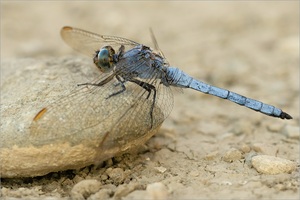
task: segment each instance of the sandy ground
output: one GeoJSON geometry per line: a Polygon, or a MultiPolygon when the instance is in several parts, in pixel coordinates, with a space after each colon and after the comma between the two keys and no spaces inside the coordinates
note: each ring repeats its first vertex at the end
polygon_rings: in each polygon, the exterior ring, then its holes
{"type": "Polygon", "coordinates": [[[1,179],[1,192],[2,198],[52,199],[69,198],[72,194],[72,198],[109,199],[232,199],[299,199],[299,168],[290,173],[271,175],[260,173],[252,167],[249,158],[254,154],[268,155],[286,159],[299,164],[299,2],[200,2],[70,2],[12,2],[1,2],[1,61],[8,61],[23,58],[33,58],[37,59],[59,57],[72,54],[79,55],[62,42],[58,33],[62,26],[69,25],[102,34],[122,36],[151,46],[149,27],[153,29],[161,48],[170,63],[201,80],[220,87],[278,106],[293,116],[293,120],[287,121],[269,117],[220,99],[189,90],[174,92],[175,105],[172,112],[156,135],[136,154],[117,157],[107,162],[103,167],[96,169],[90,166],[79,170],[72,170],[52,173],[42,177],[11,179],[1,179]]]}

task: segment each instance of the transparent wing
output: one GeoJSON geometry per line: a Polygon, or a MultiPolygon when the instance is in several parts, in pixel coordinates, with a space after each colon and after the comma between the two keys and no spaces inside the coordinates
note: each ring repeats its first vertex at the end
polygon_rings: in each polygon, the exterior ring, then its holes
{"type": "Polygon", "coordinates": [[[165,62],[165,64],[169,65],[169,63],[161,50],[159,46],[153,31],[151,27],[149,30],[150,30],[151,37],[154,47],[155,51],[163,58],[164,58],[165,62]]]}
{"type": "Polygon", "coordinates": [[[122,151],[130,146],[139,144],[144,139],[149,138],[169,114],[173,105],[173,97],[169,87],[165,87],[161,82],[160,78],[161,74],[150,66],[149,58],[143,57],[138,57],[134,59],[122,59],[117,64],[118,71],[114,72],[102,74],[92,83],[98,83],[111,77],[117,74],[126,76],[140,69],[144,69],[143,73],[148,74],[148,78],[136,78],[143,82],[154,86],[156,91],[156,96],[154,99],[154,91],[149,92],[138,84],[128,81],[124,83],[126,87],[125,91],[117,95],[109,97],[110,95],[119,91],[122,89],[120,82],[114,77],[105,84],[101,86],[80,86],[68,95],[41,110],[34,119],[30,127],[31,139],[38,145],[48,144],[57,141],[63,141],[76,144],[91,139],[89,144],[93,143],[100,148],[98,156],[101,160],[103,155],[110,154],[104,158],[112,156],[118,151],[122,151]],[[150,112],[154,101],[153,118],[152,120],[150,112]]]}
{"type": "Polygon", "coordinates": [[[76,28],[68,26],[66,26],[61,29],[61,36],[64,41],[71,47],[77,51],[89,56],[93,55],[94,53],[102,47],[106,45],[110,45],[111,46],[117,51],[120,46],[120,45],[124,45],[128,49],[135,46],[139,45],[139,44],[135,42],[128,39],[123,38],[114,36],[108,36],[96,34],[91,32],[76,28]]]}

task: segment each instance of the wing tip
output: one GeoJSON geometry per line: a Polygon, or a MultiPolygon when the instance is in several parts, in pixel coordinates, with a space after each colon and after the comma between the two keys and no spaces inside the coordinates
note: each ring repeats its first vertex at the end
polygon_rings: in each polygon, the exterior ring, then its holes
{"type": "Polygon", "coordinates": [[[64,26],[64,28],[63,26],[61,30],[64,31],[69,31],[74,29],[70,26],[64,26]]]}
{"type": "Polygon", "coordinates": [[[63,28],[62,26],[60,33],[62,37],[63,39],[65,34],[65,33],[73,30],[74,28],[70,26],[64,26],[63,28]]]}
{"type": "Polygon", "coordinates": [[[35,116],[33,120],[33,121],[37,121],[44,115],[47,110],[47,108],[44,108],[40,110],[35,116]]]}

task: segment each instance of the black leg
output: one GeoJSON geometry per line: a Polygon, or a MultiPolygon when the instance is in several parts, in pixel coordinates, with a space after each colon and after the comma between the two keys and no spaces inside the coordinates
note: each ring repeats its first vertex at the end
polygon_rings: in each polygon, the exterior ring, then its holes
{"type": "Polygon", "coordinates": [[[92,86],[101,86],[107,83],[113,79],[115,75],[114,73],[112,74],[108,77],[102,81],[98,83],[89,83],[77,84],[77,86],[91,85],[92,86]]]}
{"type": "MultiPolygon", "coordinates": [[[[147,99],[150,97],[151,93],[152,90],[153,92],[153,101],[150,110],[151,127],[152,129],[153,123],[153,112],[156,99],[156,87],[148,83],[135,79],[128,80],[138,85],[144,89],[148,92],[148,94],[146,98],[147,99]]],[[[124,92],[126,89],[125,85],[123,84],[127,81],[121,79],[121,77],[120,76],[113,73],[114,74],[112,74],[104,80],[98,83],[88,83],[78,84],[78,86],[90,85],[93,86],[100,86],[104,85],[110,81],[115,77],[120,82],[115,85],[116,86],[121,85],[122,88],[120,90],[109,95],[106,99],[124,92]]]]}
{"type": "Polygon", "coordinates": [[[146,98],[148,99],[151,93],[151,90],[153,90],[153,100],[150,110],[151,127],[152,129],[153,123],[153,113],[156,97],[156,90],[155,86],[154,86],[150,84],[136,79],[133,79],[128,81],[135,83],[141,87],[148,91],[148,94],[146,98]]]}
{"type": "Polygon", "coordinates": [[[122,89],[121,90],[109,95],[109,96],[105,98],[107,99],[111,97],[121,93],[125,91],[126,89],[126,88],[124,84],[125,81],[122,81],[120,77],[120,76],[113,74],[112,75],[108,77],[104,80],[98,83],[88,83],[78,84],[77,86],[91,85],[92,86],[102,86],[109,82],[110,81],[115,77],[116,77],[119,82],[115,86],[121,85],[122,89]]]}
{"type": "Polygon", "coordinates": [[[120,76],[117,75],[115,76],[116,78],[119,82],[119,83],[115,85],[118,86],[120,84],[122,88],[122,89],[109,95],[106,99],[110,98],[111,97],[119,94],[125,91],[126,89],[125,85],[124,84],[125,81],[123,80],[121,80],[120,76]]]}

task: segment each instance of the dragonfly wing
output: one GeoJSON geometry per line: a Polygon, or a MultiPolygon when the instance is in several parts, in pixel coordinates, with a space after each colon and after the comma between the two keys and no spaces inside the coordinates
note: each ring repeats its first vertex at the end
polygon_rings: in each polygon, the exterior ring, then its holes
{"type": "Polygon", "coordinates": [[[93,84],[102,83],[106,83],[100,86],[88,84],[80,86],[69,94],[44,108],[36,115],[30,127],[30,139],[37,145],[42,145],[57,142],[67,142],[73,144],[80,144],[88,141],[89,146],[92,143],[99,148],[99,155],[97,156],[99,160],[115,155],[118,151],[123,152],[135,145],[141,144],[151,137],[169,114],[173,105],[173,97],[169,87],[164,86],[161,82],[161,71],[157,68],[153,67],[153,57],[146,56],[142,46],[135,42],[120,37],[106,36],[99,35],[79,29],[70,27],[64,27],[61,32],[62,38],[73,48],[89,56],[102,45],[110,45],[118,48],[123,45],[142,49],[132,49],[131,53],[125,53],[116,64],[114,71],[102,74],[93,84]]]}
{"type": "MultiPolygon", "coordinates": [[[[89,138],[103,149],[109,149],[113,147],[123,148],[126,142],[141,138],[150,133],[161,124],[171,111],[173,101],[172,94],[169,87],[165,87],[158,78],[159,74],[155,73],[148,66],[146,73],[149,73],[149,77],[143,81],[155,86],[157,92],[153,114],[153,123],[151,126],[151,117],[150,113],[153,100],[153,91],[148,98],[149,92],[140,86],[129,81],[125,82],[126,90],[118,95],[110,96],[115,93],[123,89],[120,83],[116,78],[113,78],[105,84],[101,86],[88,85],[86,86],[80,86],[62,98],[47,106],[40,111],[35,117],[30,126],[30,140],[37,145],[41,145],[62,141],[69,142],[74,144],[89,138]]],[[[124,60],[118,63],[120,69],[127,67],[128,71],[121,70],[116,72],[104,73],[96,80],[90,83],[96,84],[107,79],[117,73],[126,77],[128,75],[123,73],[130,73],[134,70],[147,64],[148,59],[139,59],[134,62],[129,63],[124,60]]]]}
{"type": "Polygon", "coordinates": [[[169,65],[169,64],[166,58],[160,48],[157,41],[153,31],[150,27],[150,32],[152,41],[154,46],[155,51],[163,58],[164,58],[166,64],[169,65]]]}
{"type": "Polygon", "coordinates": [[[120,45],[124,45],[126,47],[131,48],[135,46],[140,45],[139,44],[131,40],[119,37],[113,36],[108,36],[96,34],[91,32],[76,28],[67,26],[66,26],[61,29],[61,36],[64,41],[75,50],[88,56],[95,54],[95,52],[105,45],[109,45],[113,47],[117,51],[120,45]]]}

